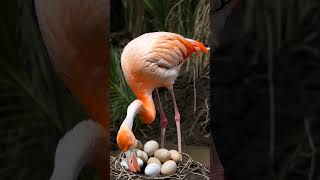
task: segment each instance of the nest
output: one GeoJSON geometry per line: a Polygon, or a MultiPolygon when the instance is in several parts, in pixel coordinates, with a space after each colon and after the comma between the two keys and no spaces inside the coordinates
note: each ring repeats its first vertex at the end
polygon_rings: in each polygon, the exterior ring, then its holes
{"type": "Polygon", "coordinates": [[[123,152],[116,157],[110,157],[110,161],[111,175],[112,179],[121,180],[148,180],[153,179],[157,180],[172,179],[177,179],[182,180],[186,179],[209,180],[210,178],[210,172],[208,168],[204,166],[199,162],[193,160],[188,154],[182,153],[182,161],[178,164],[177,171],[175,174],[170,175],[166,176],[164,175],[160,175],[156,177],[149,177],[143,174],[131,174],[126,170],[124,168],[120,163],[122,158],[124,157],[124,156],[123,152]]]}

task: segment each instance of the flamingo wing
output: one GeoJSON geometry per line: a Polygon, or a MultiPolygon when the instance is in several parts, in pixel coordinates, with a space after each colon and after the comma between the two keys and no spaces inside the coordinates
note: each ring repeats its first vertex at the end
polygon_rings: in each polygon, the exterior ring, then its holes
{"type": "Polygon", "coordinates": [[[180,64],[184,59],[184,55],[185,57],[187,53],[187,49],[181,41],[183,37],[177,34],[165,32],[156,32],[154,33],[149,33],[153,35],[152,37],[151,35],[152,40],[150,41],[152,42],[150,46],[145,53],[143,57],[146,61],[152,62],[157,64],[161,67],[170,68],[174,67],[180,64]]]}
{"type": "Polygon", "coordinates": [[[197,41],[190,39],[185,38],[182,36],[174,33],[166,32],[156,32],[152,33],[149,33],[144,37],[150,39],[146,41],[143,37],[142,41],[149,42],[151,38],[151,42],[150,49],[149,47],[142,58],[150,62],[156,63],[159,67],[170,68],[176,67],[180,64],[185,62],[186,58],[190,56],[194,52],[201,50],[207,53],[208,52],[204,45],[197,41]]]}
{"type": "Polygon", "coordinates": [[[158,87],[171,87],[178,75],[180,69],[182,65],[191,54],[200,50],[206,52],[208,52],[205,46],[201,43],[197,41],[185,38],[178,34],[167,32],[153,32],[144,34],[136,38],[126,45],[121,56],[121,64],[124,75],[129,85],[138,97],[138,91],[141,91],[141,84],[143,84],[143,89],[147,92],[158,87]]]}

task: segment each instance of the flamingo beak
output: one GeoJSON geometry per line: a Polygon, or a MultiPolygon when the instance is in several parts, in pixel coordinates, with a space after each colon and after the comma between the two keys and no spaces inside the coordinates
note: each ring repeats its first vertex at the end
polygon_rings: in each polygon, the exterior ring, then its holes
{"type": "Polygon", "coordinates": [[[127,151],[126,154],[128,165],[128,169],[129,167],[130,172],[135,172],[133,173],[141,171],[137,159],[135,152],[133,149],[131,149],[127,151]]]}

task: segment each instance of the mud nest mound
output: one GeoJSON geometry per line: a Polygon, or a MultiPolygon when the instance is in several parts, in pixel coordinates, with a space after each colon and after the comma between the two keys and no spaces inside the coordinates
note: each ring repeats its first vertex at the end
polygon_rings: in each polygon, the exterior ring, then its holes
{"type": "Polygon", "coordinates": [[[171,175],[166,176],[164,175],[160,175],[156,177],[152,177],[146,176],[147,175],[141,173],[139,174],[131,174],[126,170],[124,168],[120,163],[122,158],[124,157],[124,153],[120,153],[117,157],[110,157],[110,161],[111,175],[112,179],[121,180],[147,180],[154,179],[158,180],[169,179],[173,179],[186,180],[184,179],[193,180],[209,180],[210,178],[210,172],[208,168],[204,166],[199,162],[193,160],[188,154],[182,153],[182,160],[178,165],[176,173],[171,175]]]}

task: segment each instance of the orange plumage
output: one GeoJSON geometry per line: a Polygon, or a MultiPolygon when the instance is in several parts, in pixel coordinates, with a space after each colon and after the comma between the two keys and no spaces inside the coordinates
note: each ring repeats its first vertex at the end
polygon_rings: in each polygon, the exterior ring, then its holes
{"type": "MultiPolygon", "coordinates": [[[[83,0],[35,0],[35,5],[38,21],[42,36],[48,51],[52,63],[59,77],[63,80],[65,84],[84,107],[92,119],[104,128],[105,134],[103,147],[96,151],[107,153],[107,147],[109,138],[107,133],[109,116],[108,115],[108,76],[107,72],[108,52],[108,39],[107,34],[109,27],[107,16],[108,10],[109,0],[93,0],[89,1],[83,0]]],[[[97,170],[101,179],[109,179],[108,170],[109,161],[106,155],[96,159],[93,163],[97,170]]]]}
{"type": "MultiPolygon", "coordinates": [[[[126,81],[138,99],[131,103],[128,109],[127,116],[119,130],[117,140],[119,147],[122,151],[127,151],[128,149],[122,147],[130,147],[130,149],[134,148],[136,142],[129,141],[121,137],[129,136],[133,139],[135,139],[131,131],[128,133],[127,128],[131,129],[135,114],[139,114],[144,122],[149,124],[153,122],[156,114],[155,105],[152,98],[152,92],[156,89],[162,87],[168,88],[172,95],[175,109],[175,117],[177,126],[178,138],[178,148],[181,153],[180,117],[173,92],[173,86],[175,81],[178,76],[181,67],[189,56],[194,52],[202,51],[208,53],[207,48],[201,43],[195,40],[185,38],[182,36],[174,33],[166,32],[155,32],[144,34],[134,39],[126,45],[121,56],[121,65],[126,81]],[[127,124],[130,124],[129,128],[127,124]]],[[[161,118],[161,128],[165,130],[167,123],[163,123],[166,119],[161,118]]],[[[161,141],[163,146],[163,139],[164,133],[163,131],[161,141]]],[[[157,95],[157,100],[162,107],[159,98],[157,95]]],[[[160,115],[164,117],[161,107],[160,115]]],[[[131,171],[135,171],[134,167],[131,171]]]]}

